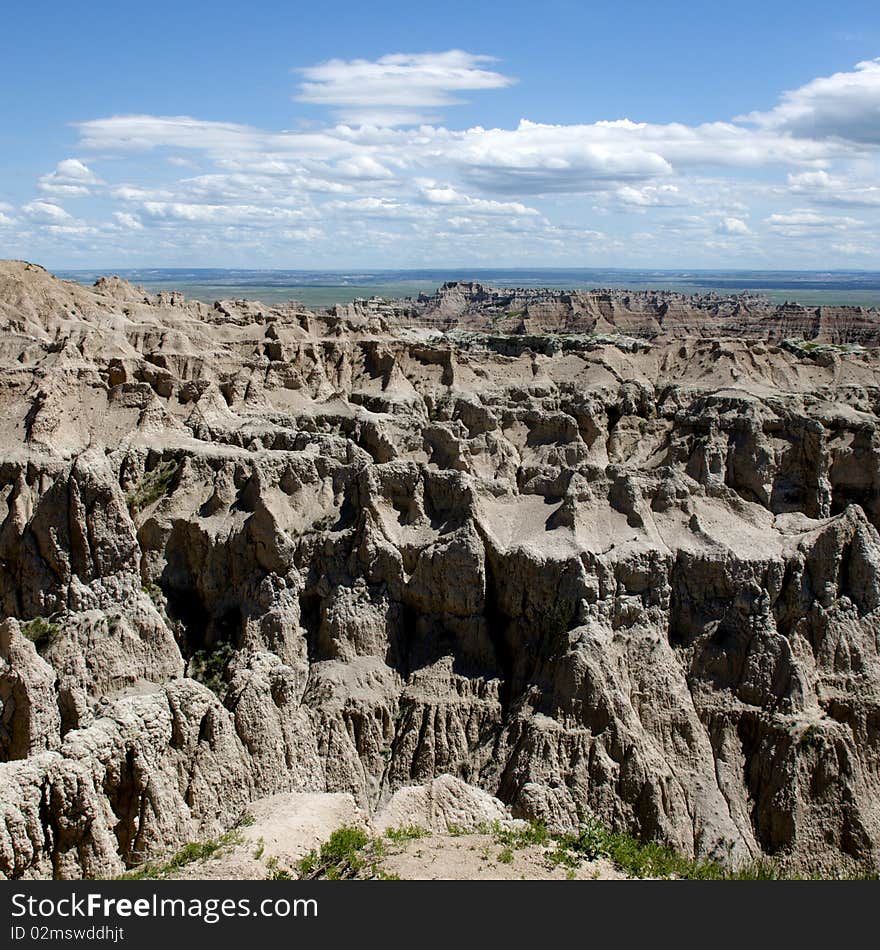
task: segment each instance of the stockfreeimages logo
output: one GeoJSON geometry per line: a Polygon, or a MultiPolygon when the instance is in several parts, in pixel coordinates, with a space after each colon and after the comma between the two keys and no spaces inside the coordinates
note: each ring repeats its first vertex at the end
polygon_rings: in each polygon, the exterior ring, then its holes
{"type": "MultiPolygon", "coordinates": [[[[147,897],[133,898],[117,898],[91,892],[84,894],[74,893],[59,898],[37,897],[21,893],[13,893],[11,917],[15,919],[28,919],[37,930],[42,929],[38,922],[49,918],[58,919],[99,920],[112,923],[133,918],[153,919],[172,918],[200,920],[207,924],[214,924],[224,919],[248,917],[265,918],[318,917],[318,904],[314,898],[263,898],[253,901],[248,898],[184,898],[162,897],[154,893],[147,897]]],[[[20,923],[12,926],[13,939],[21,939],[29,933],[20,923]]],[[[101,939],[118,940],[123,935],[113,936],[107,934],[101,939]]]]}

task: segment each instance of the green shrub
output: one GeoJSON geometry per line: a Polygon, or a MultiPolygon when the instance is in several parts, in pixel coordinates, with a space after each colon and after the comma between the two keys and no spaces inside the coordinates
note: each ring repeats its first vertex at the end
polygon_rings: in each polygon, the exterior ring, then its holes
{"type": "MultiPolygon", "coordinates": [[[[302,879],[311,879],[323,877],[333,880],[339,880],[357,877],[368,868],[368,858],[378,855],[365,853],[372,843],[368,834],[361,828],[354,826],[343,826],[333,832],[328,840],[317,850],[312,850],[297,862],[298,875],[302,879]]],[[[378,876],[379,869],[374,860],[372,867],[372,876],[378,876]]]]}
{"type": "Polygon", "coordinates": [[[127,502],[131,515],[135,515],[167,494],[180,467],[180,463],[174,459],[169,459],[158,464],[152,470],[147,471],[127,497],[127,502]]]}
{"type": "Polygon", "coordinates": [[[396,843],[401,843],[410,840],[427,836],[431,833],[422,827],[412,825],[388,829],[383,833],[388,839],[396,843]]]}
{"type": "MultiPolygon", "coordinates": [[[[641,842],[630,833],[611,831],[593,819],[587,819],[581,825],[577,834],[563,835],[556,839],[556,849],[547,856],[551,864],[574,868],[580,860],[593,860],[603,857],[613,862],[621,871],[633,878],[664,878],[702,880],[789,880],[810,876],[786,868],[770,859],[760,859],[734,869],[713,860],[687,858],[665,845],[655,841],[641,842]]],[[[848,879],[876,878],[876,871],[871,868],[842,874],[848,879]]],[[[828,873],[818,873],[817,877],[828,877],[828,873]]]]}
{"type": "Polygon", "coordinates": [[[235,647],[227,641],[222,641],[211,648],[205,648],[195,651],[189,659],[187,667],[187,674],[192,678],[197,680],[217,694],[222,692],[225,684],[224,677],[224,671],[235,654],[235,647]]]}
{"type": "Polygon", "coordinates": [[[218,837],[201,842],[189,842],[163,863],[148,862],[120,876],[123,880],[140,880],[161,879],[178,869],[197,861],[203,861],[219,853],[226,848],[242,843],[239,829],[235,828],[218,837]]]}
{"type": "Polygon", "coordinates": [[[20,623],[20,629],[23,635],[33,643],[37,651],[41,651],[54,642],[61,636],[61,628],[59,624],[41,616],[31,620],[20,623]]]}
{"type": "Polygon", "coordinates": [[[505,827],[496,821],[488,829],[495,839],[496,843],[515,849],[520,849],[532,846],[544,846],[551,842],[550,832],[542,822],[530,822],[522,827],[505,827]]]}

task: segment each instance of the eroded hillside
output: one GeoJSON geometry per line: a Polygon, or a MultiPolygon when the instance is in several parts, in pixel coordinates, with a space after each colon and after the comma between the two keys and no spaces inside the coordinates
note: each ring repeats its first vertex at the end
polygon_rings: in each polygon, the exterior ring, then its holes
{"type": "Polygon", "coordinates": [[[880,445],[880,353],[820,333],[740,333],[721,319],[709,333],[647,333],[613,324],[564,338],[525,323],[510,335],[406,328],[400,310],[355,305],[324,314],[234,301],[207,306],[107,279],[88,290],[21,262],[0,263],[0,761],[0,872],[7,877],[100,876],[233,824],[252,800],[282,792],[346,792],[370,815],[398,789],[450,773],[499,797],[514,814],[569,831],[586,814],[691,854],[738,862],[766,854],[809,865],[866,865],[880,861],[880,445]]]}

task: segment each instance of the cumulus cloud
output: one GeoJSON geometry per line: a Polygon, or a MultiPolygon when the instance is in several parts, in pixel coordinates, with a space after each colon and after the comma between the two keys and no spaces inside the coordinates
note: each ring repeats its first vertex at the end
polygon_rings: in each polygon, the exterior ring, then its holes
{"type": "Polygon", "coordinates": [[[832,159],[846,154],[845,146],[825,141],[808,142],[771,132],[721,122],[698,125],[637,123],[627,119],[584,124],[552,125],[523,119],[514,129],[476,127],[461,131],[437,127],[406,129],[337,126],[318,130],[269,132],[242,125],[203,121],[188,117],[157,117],[140,115],[110,117],[81,123],[82,147],[121,152],[163,148],[196,150],[230,171],[276,175],[299,174],[308,163],[323,165],[317,179],[391,180],[399,170],[412,166],[446,165],[486,192],[526,194],[583,193],[661,179],[679,171],[708,167],[762,168],[776,164],[820,167],[832,159]]]}
{"type": "Polygon", "coordinates": [[[370,155],[356,155],[350,158],[341,160],[336,162],[333,171],[342,177],[363,180],[386,180],[394,178],[393,172],[370,155]]]}
{"type": "Polygon", "coordinates": [[[857,63],[854,70],[817,78],[794,90],[783,93],[779,104],[768,112],[754,112],[744,117],[763,128],[803,138],[818,139],[837,139],[873,146],[880,145],[880,58],[857,63]]]}
{"type": "Polygon", "coordinates": [[[39,222],[40,221],[51,224],[72,220],[71,215],[58,205],[52,202],[38,200],[34,200],[22,206],[21,210],[27,217],[39,222]]]}
{"type": "Polygon", "coordinates": [[[807,165],[826,162],[836,151],[829,143],[804,143],[785,136],[753,131],[728,123],[710,123],[692,127],[677,123],[663,124],[640,123],[624,120],[596,122],[590,125],[551,125],[522,120],[515,130],[474,128],[453,139],[445,148],[450,160],[458,164],[466,177],[487,190],[508,193],[536,194],[553,192],[578,193],[607,189],[626,183],[645,181],[671,176],[674,171],[708,167],[760,168],[776,164],[807,165]]]}
{"type": "Polygon", "coordinates": [[[648,185],[640,187],[625,185],[617,188],[613,195],[615,202],[621,206],[641,210],[648,208],[665,207],[674,207],[689,203],[687,198],[682,194],[678,186],[671,184],[663,184],[661,185],[648,185]]]}
{"type": "Polygon", "coordinates": [[[130,230],[142,230],[144,226],[139,217],[130,213],[124,212],[114,212],[113,217],[121,227],[130,230]]]}
{"type": "Polygon", "coordinates": [[[743,235],[747,235],[751,233],[750,229],[744,220],[734,217],[726,217],[720,221],[716,228],[717,233],[732,236],[743,235]]]}
{"type": "Polygon", "coordinates": [[[790,237],[816,236],[829,233],[845,231],[862,226],[863,222],[855,218],[844,216],[832,216],[824,215],[809,209],[795,209],[789,212],[775,213],[766,218],[765,222],[771,230],[779,234],[790,237]]]}
{"type": "Polygon", "coordinates": [[[303,217],[303,212],[295,209],[242,204],[207,204],[153,201],[147,201],[142,205],[145,213],[156,219],[213,224],[237,224],[250,223],[262,225],[297,220],[303,217]]]}
{"type": "Polygon", "coordinates": [[[335,200],[326,203],[323,207],[334,212],[341,212],[347,215],[356,214],[362,216],[390,217],[395,218],[416,216],[419,212],[416,208],[388,198],[373,196],[367,196],[350,200],[335,200]]]}
{"type": "Polygon", "coordinates": [[[377,60],[331,60],[300,71],[305,80],[301,85],[296,99],[301,102],[331,107],[342,121],[358,125],[390,126],[418,124],[435,119],[425,109],[455,105],[462,101],[452,94],[459,92],[502,88],[512,84],[514,79],[484,67],[495,60],[491,57],[471,54],[460,49],[437,53],[402,53],[385,55],[377,60]]]}
{"type": "Polygon", "coordinates": [[[526,117],[511,127],[456,128],[423,123],[470,92],[506,88],[514,81],[493,66],[491,58],[453,50],[443,53],[395,54],[375,60],[335,60],[303,70],[299,100],[326,109],[327,124],[298,122],[285,132],[187,116],[115,115],[79,123],[78,158],[67,158],[36,182],[39,196],[16,212],[0,206],[6,242],[14,216],[29,233],[87,233],[149,255],[157,249],[177,247],[183,261],[194,247],[273,248],[278,240],[322,250],[325,266],[366,258],[380,250],[416,266],[431,263],[444,247],[455,260],[529,260],[528,248],[564,263],[585,264],[584,252],[599,250],[617,263],[636,259],[637,247],[668,261],[680,249],[705,262],[715,251],[736,258],[755,248],[768,261],[783,247],[795,261],[798,248],[830,248],[843,257],[847,246],[872,246],[866,237],[880,207],[880,142],[868,126],[877,127],[875,90],[880,59],[784,93],[775,109],[739,119],[698,124],[642,122],[627,118],[553,125],[526,117]],[[91,197],[97,220],[76,222],[54,199],[91,197]],[[114,180],[101,181],[89,166],[89,154],[113,159],[114,180]],[[846,214],[847,208],[863,208],[864,222],[846,214]]]}
{"type": "Polygon", "coordinates": [[[788,174],[789,189],[792,194],[809,198],[814,201],[832,205],[869,207],[880,206],[880,186],[856,181],[851,181],[839,176],[834,176],[823,170],[788,174]]]}
{"type": "Polygon", "coordinates": [[[540,212],[519,202],[503,202],[475,197],[462,193],[450,185],[438,183],[428,179],[417,179],[416,184],[421,195],[428,204],[455,208],[478,214],[501,215],[523,215],[527,216],[538,215],[540,212]]]}
{"type": "Polygon", "coordinates": [[[289,241],[298,242],[317,242],[325,237],[324,231],[317,227],[312,226],[304,228],[283,229],[280,233],[281,237],[289,241]]]}
{"type": "Polygon", "coordinates": [[[91,194],[91,186],[99,183],[99,179],[94,174],[81,160],[70,158],[59,162],[53,171],[42,176],[38,182],[38,186],[42,192],[61,197],[81,197],[91,194]]]}

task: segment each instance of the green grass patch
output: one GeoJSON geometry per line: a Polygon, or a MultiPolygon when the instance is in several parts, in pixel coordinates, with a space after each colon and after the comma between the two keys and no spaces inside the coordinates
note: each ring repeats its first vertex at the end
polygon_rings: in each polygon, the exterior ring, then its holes
{"type": "MultiPolygon", "coordinates": [[[[556,848],[547,855],[551,864],[574,868],[582,860],[592,861],[604,857],[611,861],[623,872],[633,878],[655,878],[701,880],[799,880],[813,877],[826,878],[833,876],[824,871],[816,874],[789,869],[778,863],[765,858],[732,868],[710,859],[693,859],[683,856],[668,846],[655,841],[642,842],[629,833],[612,831],[594,820],[583,822],[577,834],[559,836],[555,840],[556,848]]],[[[841,871],[836,876],[841,879],[877,879],[877,870],[868,868],[863,870],[841,871]]]]}
{"type": "Polygon", "coordinates": [[[213,857],[225,849],[241,843],[242,839],[238,828],[234,828],[221,836],[201,842],[191,842],[186,844],[171,857],[163,862],[148,862],[121,875],[120,880],[154,880],[164,878],[175,871],[187,865],[213,857]]]}
{"type": "Polygon", "coordinates": [[[134,516],[167,494],[180,467],[180,463],[174,458],[161,462],[143,476],[132,491],[128,494],[126,499],[130,513],[134,516]]]}
{"type": "MultiPolygon", "coordinates": [[[[356,826],[343,826],[333,832],[328,840],[318,849],[313,849],[297,862],[296,868],[298,879],[322,879],[337,880],[354,879],[397,880],[399,876],[386,872],[380,864],[386,854],[385,843],[382,836],[373,838],[366,831],[356,826]]],[[[429,833],[415,826],[407,826],[399,829],[390,829],[395,834],[386,834],[390,840],[400,843],[424,836],[429,833]]]]}
{"type": "Polygon", "coordinates": [[[286,869],[278,867],[277,860],[273,859],[273,861],[268,863],[269,874],[267,876],[267,880],[279,881],[280,880],[293,880],[294,878],[292,874],[286,869]]]}
{"type": "Polygon", "coordinates": [[[28,621],[20,622],[20,629],[23,635],[33,643],[38,653],[60,638],[62,632],[60,624],[43,617],[38,617],[28,621]]]}
{"type": "Polygon", "coordinates": [[[318,849],[312,850],[297,862],[297,871],[301,879],[327,878],[333,880],[339,880],[357,877],[367,864],[368,856],[364,853],[371,842],[370,836],[361,828],[354,826],[343,826],[333,832],[328,840],[318,849]]]}
{"type": "Polygon", "coordinates": [[[428,830],[415,825],[397,827],[388,829],[384,832],[384,836],[394,843],[402,843],[411,840],[428,836],[430,833],[428,830]]]}
{"type": "Polygon", "coordinates": [[[545,846],[551,843],[552,837],[545,825],[540,822],[529,822],[521,827],[507,827],[496,821],[488,827],[487,832],[492,835],[497,844],[516,850],[532,846],[545,846]]]}

